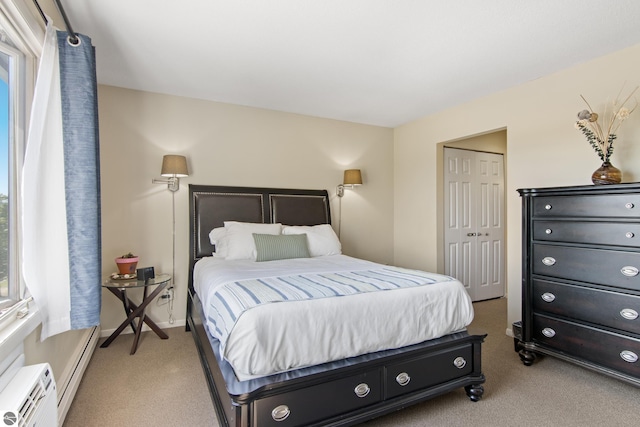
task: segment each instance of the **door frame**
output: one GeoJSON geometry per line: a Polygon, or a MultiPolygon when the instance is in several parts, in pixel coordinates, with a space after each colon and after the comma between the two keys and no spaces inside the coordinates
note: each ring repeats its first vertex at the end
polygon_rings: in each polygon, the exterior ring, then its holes
{"type": "MultiPolygon", "coordinates": [[[[438,208],[436,216],[437,224],[437,271],[444,274],[445,256],[444,227],[445,227],[444,208],[444,187],[445,183],[444,174],[444,149],[445,147],[500,154],[503,154],[504,160],[503,164],[504,172],[504,189],[508,188],[507,181],[508,154],[507,153],[507,128],[502,128],[493,130],[483,133],[445,142],[438,143],[436,147],[436,190],[437,188],[436,200],[438,208]]],[[[508,226],[507,221],[508,215],[505,195],[503,195],[504,201],[504,218],[505,222],[504,247],[504,256],[505,270],[508,263],[508,226]]],[[[508,297],[508,284],[505,277],[505,297],[508,297]]]]}

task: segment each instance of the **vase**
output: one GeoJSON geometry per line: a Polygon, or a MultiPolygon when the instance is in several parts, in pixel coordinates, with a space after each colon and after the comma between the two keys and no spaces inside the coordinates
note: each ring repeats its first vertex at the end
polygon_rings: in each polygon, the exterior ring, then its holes
{"type": "Polygon", "coordinates": [[[139,258],[138,257],[130,258],[124,258],[120,257],[115,259],[120,275],[128,274],[132,274],[136,273],[136,269],[139,258]]]}
{"type": "Polygon", "coordinates": [[[592,181],[594,185],[615,184],[620,183],[622,179],[622,174],[620,170],[615,167],[609,162],[605,161],[592,175],[592,181]]]}

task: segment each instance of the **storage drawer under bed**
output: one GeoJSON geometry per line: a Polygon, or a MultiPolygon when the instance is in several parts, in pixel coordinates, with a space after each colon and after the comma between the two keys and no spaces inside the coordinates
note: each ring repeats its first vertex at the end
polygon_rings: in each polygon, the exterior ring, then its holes
{"type": "Polygon", "coordinates": [[[253,405],[253,426],[260,427],[270,426],[289,427],[308,425],[320,420],[358,409],[381,401],[383,396],[380,369],[374,369],[368,372],[304,388],[279,395],[256,400],[253,405]]]}
{"type": "Polygon", "coordinates": [[[472,345],[468,344],[454,349],[443,350],[442,352],[387,366],[385,370],[387,391],[385,397],[390,398],[442,383],[470,374],[473,370],[472,345]]]}

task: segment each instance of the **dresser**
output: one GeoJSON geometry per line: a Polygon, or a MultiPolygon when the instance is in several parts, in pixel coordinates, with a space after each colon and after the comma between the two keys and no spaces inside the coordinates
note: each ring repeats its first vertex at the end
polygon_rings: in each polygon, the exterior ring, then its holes
{"type": "Polygon", "coordinates": [[[514,325],[516,350],[525,365],[532,365],[538,354],[551,355],[636,385],[640,385],[640,183],[627,184],[527,189],[518,190],[522,200],[523,223],[522,228],[522,321],[514,325]]]}

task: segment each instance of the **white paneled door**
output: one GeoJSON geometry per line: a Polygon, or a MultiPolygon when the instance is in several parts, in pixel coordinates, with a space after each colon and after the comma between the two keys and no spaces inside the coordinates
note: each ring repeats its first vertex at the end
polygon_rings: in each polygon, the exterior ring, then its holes
{"type": "Polygon", "coordinates": [[[444,210],[445,274],[455,277],[463,283],[473,301],[479,301],[504,296],[505,285],[504,190],[503,155],[450,148],[444,148],[444,210]]]}

